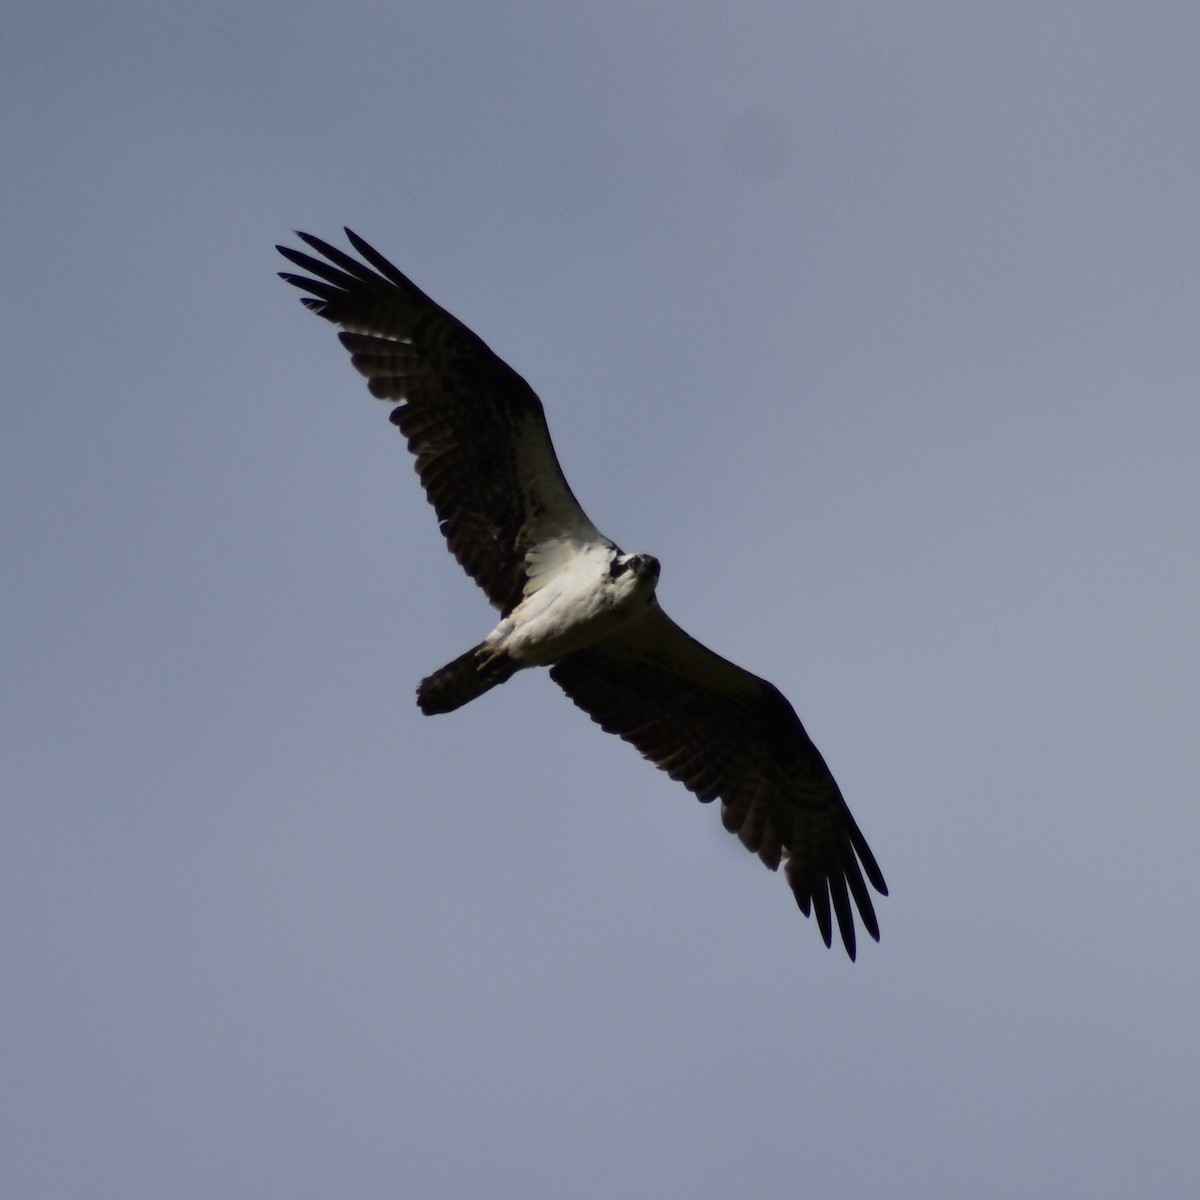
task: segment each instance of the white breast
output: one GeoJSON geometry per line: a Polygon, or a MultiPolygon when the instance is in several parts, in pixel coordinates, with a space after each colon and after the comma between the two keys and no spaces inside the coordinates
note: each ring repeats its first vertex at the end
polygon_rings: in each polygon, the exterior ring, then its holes
{"type": "Polygon", "coordinates": [[[559,551],[542,560],[557,559],[558,570],[542,570],[537,577],[538,585],[485,640],[485,647],[505,653],[522,664],[539,665],[555,662],[565,655],[600,640],[645,607],[641,603],[635,606],[637,582],[629,571],[614,581],[609,570],[613,552],[608,546],[594,546],[574,555],[559,551]]]}

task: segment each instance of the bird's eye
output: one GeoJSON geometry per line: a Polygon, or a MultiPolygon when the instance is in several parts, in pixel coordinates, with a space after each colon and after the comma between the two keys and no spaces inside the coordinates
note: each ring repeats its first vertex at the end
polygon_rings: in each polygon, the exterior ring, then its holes
{"type": "Polygon", "coordinates": [[[624,559],[615,558],[610,565],[610,577],[616,578],[623,574],[629,567],[629,561],[624,559]]]}

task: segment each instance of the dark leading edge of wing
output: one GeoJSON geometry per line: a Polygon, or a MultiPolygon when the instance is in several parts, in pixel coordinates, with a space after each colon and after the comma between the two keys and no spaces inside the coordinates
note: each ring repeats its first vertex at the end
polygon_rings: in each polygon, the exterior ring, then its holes
{"type": "Polygon", "coordinates": [[[527,383],[464,325],[430,299],[368,243],[347,228],[346,234],[365,263],[305,232],[296,235],[326,260],[280,245],[279,252],[309,275],[281,274],[284,279],[308,294],[301,301],[312,311],[341,328],[340,339],[376,398],[399,402],[390,417],[406,437],[420,477],[452,553],[498,609],[506,613],[519,601],[526,578],[523,541],[530,510],[558,512],[564,521],[585,520],[563,477],[550,442],[540,401],[527,383]],[[530,480],[543,494],[530,496],[530,480]]]}

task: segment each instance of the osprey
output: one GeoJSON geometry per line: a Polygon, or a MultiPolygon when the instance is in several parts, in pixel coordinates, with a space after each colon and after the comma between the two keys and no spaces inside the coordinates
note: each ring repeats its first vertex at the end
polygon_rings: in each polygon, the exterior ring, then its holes
{"type": "Polygon", "coordinates": [[[498,625],[477,645],[421,682],[416,699],[425,714],[456,710],[526,667],[547,666],[554,682],[604,730],[618,735],[706,803],[720,799],[723,824],[772,871],[786,858],[786,875],[799,909],[815,917],[826,946],[830,946],[834,916],[851,960],[857,951],[851,896],[865,930],[878,941],[879,929],[867,883],[886,895],[884,879],[825,762],[779,689],[717,655],[678,627],[656,602],[659,562],[648,554],[626,554],[594,526],[577,502],[558,464],[540,401],[529,385],[457,319],[437,305],[369,244],[349,230],[345,232],[362,261],[304,232],[296,235],[322,258],[279,245],[279,252],[308,275],[280,274],[305,293],[302,304],[341,329],[339,337],[375,398],[397,403],[389,417],[404,435],[450,551],[501,614],[498,625]]]}

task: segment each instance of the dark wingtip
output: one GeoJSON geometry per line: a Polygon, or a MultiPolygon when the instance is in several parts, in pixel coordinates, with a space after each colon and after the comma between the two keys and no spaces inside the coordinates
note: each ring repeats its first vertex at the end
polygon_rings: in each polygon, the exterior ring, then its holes
{"type": "Polygon", "coordinates": [[[362,257],[371,266],[385,279],[397,286],[419,296],[424,296],[399,269],[363,238],[348,227],[344,227],[344,231],[352,246],[362,257]]]}
{"type": "Polygon", "coordinates": [[[793,897],[804,917],[815,918],[821,938],[827,948],[832,948],[835,921],[841,941],[850,960],[856,961],[858,923],[876,943],[880,940],[878,921],[870,897],[854,863],[854,872],[847,872],[846,876],[815,880],[806,885],[803,881],[793,881],[793,897]],[[855,907],[858,913],[858,922],[855,917],[855,907]]]}
{"type": "Polygon", "coordinates": [[[309,246],[323,253],[325,248],[328,244],[321,239],[315,236],[302,231],[296,230],[296,235],[309,246]]]}

